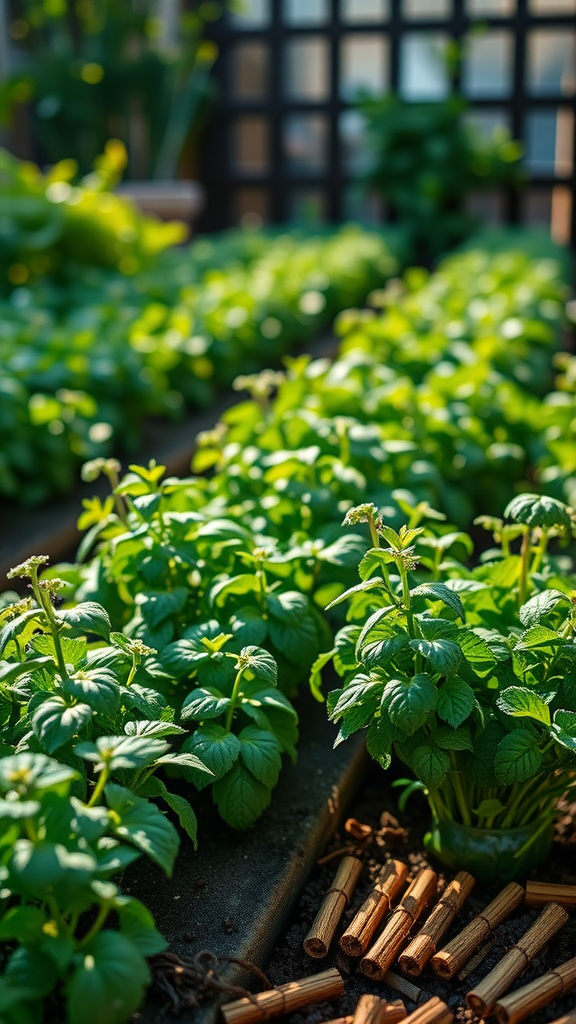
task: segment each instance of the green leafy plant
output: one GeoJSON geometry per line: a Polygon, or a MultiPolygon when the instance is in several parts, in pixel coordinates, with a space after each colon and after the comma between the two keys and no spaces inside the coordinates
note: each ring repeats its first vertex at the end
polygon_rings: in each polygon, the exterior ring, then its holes
{"type": "Polygon", "coordinates": [[[210,71],[218,51],[204,36],[206,24],[219,18],[224,5],[218,2],[199,3],[180,17],[176,37],[171,40],[169,27],[149,0],[137,5],[119,0],[100,0],[93,4],[78,5],[68,1],[20,0],[10,30],[21,52],[21,67],[4,82],[0,95],[5,119],[30,101],[34,134],[51,162],[73,157],[85,173],[110,138],[120,137],[129,149],[131,177],[175,177],[186,140],[197,134],[213,90],[210,71]]]}
{"type": "Polygon", "coordinates": [[[552,498],[523,493],[508,505],[504,520],[483,521],[497,535],[499,547],[487,552],[480,566],[470,570],[453,556],[470,548],[469,538],[459,533],[429,534],[424,527],[403,525],[398,532],[382,522],[375,506],[363,505],[349,511],[345,523],[369,522],[372,544],[359,565],[361,582],[339,596],[333,604],[349,601],[348,624],[338,633],[331,657],[345,685],[328,696],[328,715],[341,726],[336,743],[366,727],[368,751],[387,769],[395,756],[411,769],[431,808],[434,826],[429,843],[434,852],[452,866],[468,866],[477,877],[522,875],[534,860],[545,855],[558,799],[573,785],[576,713],[574,683],[574,641],[575,617],[572,582],[547,553],[550,537],[570,537],[573,527],[571,509],[552,498]],[[505,855],[485,838],[528,826],[519,849],[505,855]],[[487,829],[475,846],[475,835],[453,826],[487,829]]]}
{"type": "Polygon", "coordinates": [[[382,97],[364,97],[358,105],[366,124],[367,146],[372,159],[367,180],[381,195],[409,232],[414,260],[425,261],[437,256],[472,233],[479,221],[465,210],[465,201],[470,194],[505,183],[519,185],[518,163],[522,154],[521,146],[503,129],[487,141],[466,122],[467,103],[456,94],[441,102],[414,103],[402,100],[393,94],[382,97]]]}

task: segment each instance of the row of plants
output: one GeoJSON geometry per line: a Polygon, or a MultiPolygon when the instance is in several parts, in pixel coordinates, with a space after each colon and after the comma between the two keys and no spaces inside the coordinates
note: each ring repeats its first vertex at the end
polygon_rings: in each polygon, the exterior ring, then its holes
{"type": "Polygon", "coordinates": [[[183,224],[160,224],[137,213],[129,203],[108,191],[121,170],[123,149],[110,143],[95,172],[77,186],[72,183],[76,166],[70,160],[43,177],[34,165],[20,163],[3,153],[0,158],[1,253],[0,354],[3,367],[0,427],[6,440],[0,460],[0,493],[22,503],[35,504],[72,490],[81,462],[99,455],[137,449],[147,416],[181,417],[187,409],[204,406],[243,369],[259,369],[329,326],[338,310],[363,300],[370,290],[397,272],[399,263],[382,235],[348,227],[304,240],[296,233],[227,233],[221,238],[176,248],[173,244],[182,239],[183,224]]]}
{"type": "MultiPolygon", "coordinates": [[[[332,658],[346,685],[329,702],[330,713],[341,721],[340,738],[369,725],[369,747],[385,767],[394,749],[431,793],[440,828],[446,807],[470,805],[481,823],[505,825],[542,811],[542,836],[549,826],[553,793],[544,781],[551,769],[559,790],[572,746],[576,713],[571,686],[572,616],[570,564],[547,555],[548,537],[571,532],[571,517],[562,502],[528,495],[506,509],[512,525],[488,521],[502,547],[487,554],[479,569],[470,569],[471,538],[444,520],[450,513],[434,460],[439,444],[420,451],[426,441],[402,421],[412,410],[381,404],[387,387],[430,399],[419,380],[426,325],[441,319],[450,297],[450,263],[427,281],[409,275],[406,296],[388,301],[384,315],[367,320],[355,313],[343,352],[335,361],[288,358],[286,376],[270,371],[238,381],[251,391],[199,445],[195,469],[212,475],[164,479],[161,466],[134,467],[120,480],[118,464],[102,459],[86,468],[87,478],[106,471],[113,485],[110,498],[86,501],[80,525],[86,532],[77,563],[39,571],[44,559],[33,559],[14,573],[30,577],[34,596],[22,603],[5,594],[1,648],[3,812],[9,820],[1,858],[8,923],[2,936],[11,944],[0,992],[0,1008],[10,1023],[42,1019],[42,998],[66,995],[69,1020],[123,1021],[139,1002],[148,976],[144,957],[162,943],[141,906],[123,915],[126,898],[110,880],[127,858],[141,851],[170,870],[178,835],[153,801],[166,801],[192,839],[196,834],[188,787],[209,787],[223,819],[236,827],[250,826],[268,805],[284,753],[295,756],[297,717],[291,700],[310,672],[313,692],[320,697],[320,672],[332,658]],[[411,331],[421,342],[409,370],[394,367],[394,337],[398,353],[408,354],[411,331]],[[128,847],[104,878],[97,873],[101,851],[128,847]],[[36,781],[60,770],[66,775],[54,797],[36,781]],[[457,793],[461,775],[480,757],[468,794],[457,793]],[[388,347],[385,364],[378,349],[377,325],[388,347]],[[122,967],[112,981],[109,949],[122,967]],[[110,926],[120,922],[119,940],[109,945],[110,926]],[[395,315],[403,324],[397,335],[385,323],[395,315]],[[365,340],[364,322],[374,331],[374,351],[365,340]],[[39,981],[24,992],[22,981],[32,973],[39,981]],[[342,607],[349,596],[349,623],[343,627],[342,607]],[[366,521],[372,548],[366,553],[366,521]],[[362,582],[354,587],[359,562],[362,582]]],[[[444,362],[488,375],[490,359],[479,344],[487,337],[504,364],[514,315],[535,339],[525,342],[526,364],[540,342],[554,350],[565,288],[558,264],[539,271],[524,254],[483,255],[458,256],[474,304],[516,274],[516,286],[490,318],[471,316],[444,362]]],[[[520,391],[522,405],[544,408],[537,382],[520,387],[511,361],[493,372],[504,394],[520,391]]],[[[502,402],[496,413],[486,406],[488,446],[507,443],[499,431],[515,421],[502,402]]],[[[498,479],[492,456],[494,478],[510,499],[523,482],[506,468],[498,479]]],[[[461,487],[467,489],[476,467],[459,464],[461,487]]],[[[467,403],[475,396],[468,385],[446,401],[467,403]]],[[[490,508],[487,489],[475,511],[490,508]]],[[[445,392],[439,387],[434,406],[441,410],[445,392]]]]}

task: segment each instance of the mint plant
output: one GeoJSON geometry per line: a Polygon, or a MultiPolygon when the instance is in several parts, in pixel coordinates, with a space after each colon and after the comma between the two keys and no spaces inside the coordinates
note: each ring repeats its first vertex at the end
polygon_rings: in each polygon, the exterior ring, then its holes
{"type": "MultiPolygon", "coordinates": [[[[429,803],[436,828],[430,841],[436,853],[450,864],[466,864],[465,842],[450,847],[447,823],[503,831],[530,825],[530,832],[506,869],[512,874],[524,871],[532,848],[542,855],[541,837],[548,840],[559,797],[573,786],[576,743],[576,706],[574,640],[576,613],[571,581],[547,552],[550,539],[572,535],[572,510],[555,499],[523,493],[508,505],[503,519],[483,522],[494,531],[498,544],[477,568],[469,569],[454,556],[470,545],[459,534],[430,536],[425,527],[404,525],[397,531],[383,523],[375,506],[363,505],[349,511],[345,523],[368,522],[372,544],[359,565],[361,582],[338,596],[332,605],[348,601],[348,624],[338,633],[333,650],[320,658],[316,671],[331,659],[345,684],[328,695],[328,714],[340,727],[337,744],[361,728],[367,728],[367,749],[386,770],[396,756],[412,770],[429,803]],[[429,560],[430,546],[443,552],[443,561],[429,560]]],[[[487,851],[469,853],[476,873],[483,878],[498,869],[487,851]]]]}

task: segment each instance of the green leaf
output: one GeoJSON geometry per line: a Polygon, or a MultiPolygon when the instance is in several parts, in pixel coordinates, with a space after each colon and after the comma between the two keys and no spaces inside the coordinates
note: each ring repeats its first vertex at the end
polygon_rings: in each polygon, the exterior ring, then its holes
{"type": "Polygon", "coordinates": [[[468,683],[458,678],[449,678],[438,688],[438,703],[437,710],[438,716],[456,730],[469,716],[474,708],[475,702],[474,692],[468,683]]]}
{"type": "Polygon", "coordinates": [[[478,674],[486,673],[492,670],[497,660],[495,655],[490,646],[485,639],[478,635],[473,629],[462,628],[457,631],[454,639],[458,644],[466,660],[478,674]]]}
{"type": "Polygon", "coordinates": [[[276,647],[289,661],[298,665],[316,655],[318,648],[318,632],[312,610],[305,595],[295,592],[287,592],[277,596],[273,594],[268,596],[267,603],[269,616],[268,625],[269,636],[276,647]]]}
{"type": "Polygon", "coordinates": [[[188,599],[189,593],[188,589],[184,587],[177,587],[169,591],[150,591],[142,592],[136,595],[136,604],[140,606],[141,615],[146,623],[154,629],[166,620],[176,615],[182,611],[188,599]]]}
{"type": "Polygon", "coordinates": [[[108,783],[104,790],[108,806],[120,819],[119,824],[113,823],[113,833],[146,854],[163,868],[170,878],[179,845],[178,833],[172,824],[158,809],[155,805],[114,783],[108,783]]]}
{"type": "Polygon", "coordinates": [[[95,602],[83,602],[70,609],[64,609],[58,613],[58,618],[66,622],[70,628],[68,635],[75,636],[75,635],[94,634],[109,641],[111,626],[107,611],[103,606],[95,602]]]}
{"type": "Polygon", "coordinates": [[[20,946],[10,955],[4,971],[4,976],[9,985],[16,989],[24,989],[28,1000],[43,999],[52,992],[58,981],[54,968],[54,963],[51,958],[37,948],[20,946]]]}
{"type": "Polygon", "coordinates": [[[32,730],[49,755],[73,738],[92,717],[94,712],[88,704],[80,703],[70,707],[63,698],[56,694],[51,694],[44,699],[36,707],[32,716],[32,730]]]}
{"type": "Polygon", "coordinates": [[[150,980],[150,974],[145,960],[135,945],[126,935],[110,930],[102,930],[82,950],[81,962],[67,983],[67,1002],[68,1024],[123,1024],[138,1009],[150,980]]]}
{"type": "Polygon", "coordinates": [[[280,745],[272,733],[261,729],[254,725],[250,725],[241,730],[238,737],[241,743],[240,758],[245,767],[261,782],[271,790],[276,784],[281,766],[281,750],[280,745]]]}
{"type": "Polygon", "coordinates": [[[140,721],[130,720],[125,724],[124,730],[127,735],[132,736],[143,736],[161,738],[171,735],[175,735],[182,734],[186,732],[184,728],[172,722],[164,721],[154,721],[144,720],[140,721]]]}
{"type": "Polygon", "coordinates": [[[440,787],[451,765],[449,756],[442,750],[431,744],[423,744],[412,751],[411,764],[415,773],[428,789],[435,790],[440,787]]]}
{"type": "Polygon", "coordinates": [[[416,639],[409,642],[410,647],[418,652],[429,661],[434,671],[445,676],[454,676],[462,660],[462,653],[458,644],[446,639],[438,639],[433,641],[422,639],[416,639]]]}
{"type": "Polygon", "coordinates": [[[550,711],[548,706],[537,693],[525,687],[511,686],[503,690],[495,702],[501,711],[514,717],[529,717],[548,726],[551,720],[550,711]]]}
{"type": "Polygon", "coordinates": [[[557,710],[554,714],[552,729],[552,734],[554,738],[560,745],[574,753],[576,750],[576,713],[571,711],[563,710],[557,710]]]}
{"type": "MultiPolygon", "coordinates": [[[[241,744],[237,736],[227,730],[221,725],[211,722],[201,726],[189,737],[183,743],[182,750],[194,754],[207,766],[216,778],[222,778],[231,768],[240,755],[241,744]]],[[[194,773],[185,772],[185,777],[195,782],[197,781],[194,773]]],[[[200,781],[200,788],[207,784],[210,780],[206,778],[200,781]]]]}
{"type": "Polygon", "coordinates": [[[331,662],[336,652],[336,647],[329,651],[319,654],[312,666],[310,671],[309,682],[310,689],[313,696],[317,701],[323,703],[325,699],[321,689],[322,683],[322,679],[321,674],[324,667],[331,662]]]}
{"type": "Polygon", "coordinates": [[[418,673],[410,679],[392,679],[385,686],[382,698],[382,710],[388,714],[392,723],[400,728],[410,736],[427,721],[429,715],[436,709],[438,697],[435,684],[427,673],[418,673]]]}
{"type": "Polygon", "coordinates": [[[411,598],[424,597],[432,601],[440,601],[453,610],[457,616],[464,620],[464,609],[461,600],[458,595],[446,585],[442,583],[426,583],[413,588],[410,592],[411,598]]]}
{"type": "Polygon", "coordinates": [[[523,782],[536,776],[541,766],[542,759],[535,737],[528,730],[520,728],[505,736],[498,745],[495,757],[495,774],[499,783],[507,785],[523,782]]]}
{"type": "Polygon", "coordinates": [[[473,746],[469,730],[465,727],[456,728],[452,728],[447,725],[444,726],[440,725],[435,729],[434,736],[434,743],[442,749],[459,751],[464,750],[473,751],[473,746]]]}
{"type": "Polygon", "coordinates": [[[120,688],[111,670],[104,668],[92,668],[94,669],[79,670],[69,679],[63,681],[63,689],[66,694],[86,703],[95,711],[102,713],[115,714],[120,704],[120,688]]]}
{"type": "Polygon", "coordinates": [[[375,759],[384,770],[387,770],[392,761],[391,753],[393,738],[393,733],[388,722],[380,718],[372,722],[368,729],[366,739],[366,745],[368,753],[375,759]]]}
{"type": "Polygon", "coordinates": [[[225,603],[227,597],[231,595],[243,595],[260,591],[260,584],[258,578],[252,574],[241,574],[234,577],[227,576],[219,580],[211,587],[210,594],[210,600],[217,607],[222,607],[225,603]]]}
{"type": "Polygon", "coordinates": [[[357,593],[361,593],[378,588],[385,588],[384,580],[380,577],[375,577],[366,580],[348,589],[327,605],[326,611],[342,603],[357,593]]]}
{"type": "Polygon", "coordinates": [[[333,691],[328,694],[327,707],[329,718],[335,722],[354,707],[368,705],[372,713],[376,711],[379,702],[383,691],[383,685],[381,681],[371,679],[363,674],[353,679],[341,690],[333,691]]]}
{"type": "Polygon", "coordinates": [[[534,528],[539,527],[546,529],[557,527],[571,535],[571,521],[568,507],[556,499],[546,495],[537,495],[529,493],[525,493],[517,496],[508,504],[504,512],[505,518],[510,518],[534,528]]]}
{"type": "Polygon", "coordinates": [[[40,668],[47,668],[54,667],[54,657],[47,657],[30,658],[15,663],[7,661],[0,662],[0,685],[7,686],[13,682],[22,675],[40,668]]]}
{"type": "Polygon", "coordinates": [[[562,638],[554,631],[542,625],[535,625],[528,628],[519,638],[514,648],[515,651],[531,650],[536,648],[545,647],[553,647],[562,642],[562,638]]]}
{"type": "Polygon", "coordinates": [[[355,651],[358,639],[361,632],[361,627],[354,624],[345,626],[337,632],[335,643],[336,652],[334,656],[334,665],[336,672],[341,676],[345,676],[348,672],[357,670],[357,660],[355,651]]]}
{"type": "Polygon", "coordinates": [[[152,914],[140,901],[132,897],[122,897],[118,902],[116,909],[120,919],[120,933],[130,940],[143,957],[149,957],[167,949],[168,943],[156,928],[152,914]]]}
{"type": "Polygon", "coordinates": [[[48,791],[52,790],[66,795],[70,787],[70,783],[80,777],[78,771],[43,754],[39,753],[24,752],[16,755],[0,758],[0,791],[6,792],[15,789],[20,793],[33,795],[37,790],[48,791]]]}
{"type": "Polygon", "coordinates": [[[270,791],[264,784],[260,782],[240,763],[236,762],[228,774],[213,785],[213,795],[220,814],[224,821],[234,828],[244,830],[253,825],[270,803],[271,795],[270,791]]]}
{"type": "Polygon", "coordinates": [[[145,687],[133,681],[130,686],[122,688],[122,703],[128,707],[134,707],[141,716],[148,716],[150,720],[157,720],[161,718],[163,710],[167,706],[166,699],[156,690],[150,687],[145,687]]]}
{"type": "Polygon", "coordinates": [[[76,745],[75,750],[76,754],[86,760],[94,762],[99,771],[106,763],[112,772],[119,769],[132,769],[142,767],[153,763],[168,750],[169,745],[165,740],[146,736],[128,736],[102,736],[97,738],[95,744],[86,742],[76,745]]]}
{"type": "Polygon", "coordinates": [[[138,795],[150,797],[160,797],[177,814],[180,825],[192,841],[195,850],[197,847],[197,819],[192,807],[187,799],[180,795],[170,792],[163,781],[156,776],[150,776],[138,789],[138,795]]]}
{"type": "Polygon", "coordinates": [[[237,658],[236,668],[239,669],[245,667],[248,671],[248,679],[251,673],[269,685],[275,686],[277,682],[278,671],[277,664],[273,656],[266,650],[256,646],[250,645],[243,648],[237,658]]]}
{"type": "Polygon", "coordinates": [[[473,813],[479,818],[487,818],[492,817],[502,812],[505,808],[501,801],[495,798],[489,798],[482,800],[477,808],[473,809],[473,813]]]}
{"type": "Polygon", "coordinates": [[[21,905],[7,909],[0,920],[0,939],[4,941],[15,939],[24,944],[36,942],[43,935],[42,929],[46,921],[46,914],[37,907],[26,905],[21,905]]]}
{"type": "Polygon", "coordinates": [[[568,595],[556,589],[550,589],[536,594],[527,601],[521,608],[519,614],[520,620],[525,627],[537,625],[551,612],[558,603],[564,603],[570,606],[570,599],[568,595]]]}
{"type": "Polygon", "coordinates": [[[207,687],[194,689],[186,698],[182,706],[181,715],[182,719],[206,720],[220,717],[230,706],[230,698],[226,697],[214,687],[207,687]]]}
{"type": "Polygon", "coordinates": [[[163,648],[161,657],[163,666],[178,679],[186,677],[196,672],[201,664],[209,659],[209,653],[203,646],[199,639],[182,639],[168,644],[163,648]]]}

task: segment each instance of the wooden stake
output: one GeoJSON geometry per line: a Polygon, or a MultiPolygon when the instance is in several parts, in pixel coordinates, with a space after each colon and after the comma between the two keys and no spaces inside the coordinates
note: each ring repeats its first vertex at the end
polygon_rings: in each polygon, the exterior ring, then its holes
{"type": "Polygon", "coordinates": [[[403,1024],[452,1024],[454,1019],[454,1015],[445,1002],[438,997],[434,997],[418,1008],[406,1018],[403,1024]]]}
{"type": "Polygon", "coordinates": [[[399,1000],[390,1003],[375,995],[365,994],[360,997],[353,1018],[353,1024],[397,1024],[407,1016],[407,1012],[403,1003],[399,1000]]]}
{"type": "Polygon", "coordinates": [[[500,893],[480,914],[473,918],[459,934],[442,950],[434,955],[431,960],[431,966],[438,975],[446,979],[451,979],[472,955],[480,944],[490,937],[492,932],[524,899],[524,888],[512,881],[500,893]]]}
{"type": "Polygon", "coordinates": [[[508,950],[501,961],[466,997],[468,1005],[479,1018],[488,1015],[499,996],[503,995],[531,962],[534,957],[568,919],[568,912],[556,904],[549,904],[541,913],[533,924],[524,934],[518,942],[508,950]]]}
{"type": "Polygon", "coordinates": [[[576,1024],[576,1010],[566,1014],[550,1023],[552,1024],[576,1024]]]}
{"type": "Polygon", "coordinates": [[[258,1024],[258,1022],[291,1012],[314,1003],[338,998],[343,994],[344,984],[341,976],[336,969],[329,969],[319,974],[281,985],[276,988],[254,995],[250,998],[244,997],[225,1004],[221,1008],[227,1024],[258,1024]]]}
{"type": "Polygon", "coordinates": [[[457,976],[458,980],[463,981],[479,966],[486,957],[495,944],[495,939],[490,939],[484,943],[458,973],[457,976]]]}
{"type": "Polygon", "coordinates": [[[527,1016],[536,1012],[555,998],[569,992],[576,984],[576,956],[570,960],[547,972],[528,984],[498,1000],[494,1006],[493,1012],[499,1024],[516,1024],[527,1016]]]}
{"type": "Polygon", "coordinates": [[[445,933],[475,885],[475,879],[468,873],[464,871],[458,873],[454,879],[448,886],[440,899],[436,904],[420,932],[415,936],[399,958],[399,965],[404,972],[417,977],[436,952],[439,941],[445,933]]]}
{"type": "Polygon", "coordinates": [[[324,1024],[352,1024],[353,1015],[347,1015],[336,1018],[331,1019],[330,1021],[324,1022],[324,1024]]]}
{"type": "Polygon", "coordinates": [[[369,977],[378,980],[382,980],[386,972],[393,964],[404,941],[407,937],[414,923],[424,910],[436,892],[437,876],[431,868],[422,868],[411,883],[401,902],[393,911],[382,933],[360,963],[360,970],[369,977]]]}
{"type": "Polygon", "coordinates": [[[313,958],[322,958],[326,956],[337,926],[357,883],[362,867],[362,862],[356,857],[347,856],[342,859],[332,884],[304,941],[304,951],[313,958]]]}
{"type": "Polygon", "coordinates": [[[348,956],[359,957],[365,953],[375,932],[389,911],[394,900],[406,883],[409,871],[407,865],[398,860],[391,860],[383,867],[378,876],[374,888],[340,939],[340,946],[348,956]]]}
{"type": "Polygon", "coordinates": [[[553,902],[567,909],[571,909],[576,907],[576,885],[567,885],[541,882],[537,881],[528,881],[526,884],[526,890],[525,901],[528,906],[538,906],[547,904],[553,902]]]}

